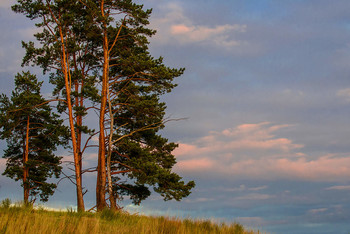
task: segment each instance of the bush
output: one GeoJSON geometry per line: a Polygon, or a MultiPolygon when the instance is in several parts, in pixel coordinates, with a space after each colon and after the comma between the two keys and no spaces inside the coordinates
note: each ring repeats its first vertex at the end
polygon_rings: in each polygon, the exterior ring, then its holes
{"type": "Polygon", "coordinates": [[[244,232],[244,228],[243,225],[239,224],[240,223],[235,223],[233,226],[234,233],[239,234],[244,234],[245,230],[244,232]]]}
{"type": "Polygon", "coordinates": [[[3,208],[8,209],[11,205],[11,200],[8,198],[7,198],[1,201],[1,208],[3,208]]]}
{"type": "Polygon", "coordinates": [[[100,214],[101,219],[108,220],[108,221],[115,220],[120,216],[120,212],[118,211],[116,211],[108,209],[104,209],[100,214]]]}

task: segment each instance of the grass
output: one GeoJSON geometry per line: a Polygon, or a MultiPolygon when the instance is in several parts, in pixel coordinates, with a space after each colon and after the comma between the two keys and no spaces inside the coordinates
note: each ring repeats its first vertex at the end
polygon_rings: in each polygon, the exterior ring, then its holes
{"type": "Polygon", "coordinates": [[[133,234],[131,233],[140,234],[152,233],[167,234],[192,234],[215,233],[250,234],[257,233],[245,230],[241,224],[235,223],[229,225],[225,224],[218,225],[209,221],[197,221],[189,219],[180,220],[176,218],[154,217],[150,217],[138,215],[132,215],[122,212],[112,212],[108,210],[98,213],[84,213],[48,211],[44,209],[35,209],[21,205],[11,206],[8,201],[2,201],[0,208],[0,234],[5,233],[59,233],[72,233],[76,234],[95,233],[116,233],[120,234],[124,233],[133,234]]]}

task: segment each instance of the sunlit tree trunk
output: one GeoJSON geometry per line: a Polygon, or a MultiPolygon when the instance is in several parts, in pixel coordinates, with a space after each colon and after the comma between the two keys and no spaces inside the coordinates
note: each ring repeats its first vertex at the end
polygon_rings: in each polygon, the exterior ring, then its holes
{"type": "Polygon", "coordinates": [[[61,61],[63,74],[64,76],[66,92],[69,122],[72,142],[74,162],[75,169],[75,173],[77,200],[78,211],[85,211],[83,196],[82,188],[81,161],[79,154],[77,142],[76,133],[74,125],[74,120],[72,104],[71,95],[71,81],[68,66],[64,37],[62,30],[62,27],[59,27],[62,51],[62,59],[61,61]]]}
{"type": "Polygon", "coordinates": [[[26,164],[27,164],[29,157],[29,138],[30,118],[28,115],[27,119],[26,128],[25,147],[23,161],[23,180],[24,198],[24,203],[27,204],[28,204],[29,198],[29,186],[27,183],[27,179],[29,174],[29,170],[26,164]]]}
{"type": "Polygon", "coordinates": [[[110,124],[110,130],[108,140],[107,159],[107,171],[108,187],[108,191],[110,204],[110,208],[114,211],[117,207],[116,202],[116,198],[113,191],[113,186],[111,170],[112,170],[111,165],[111,161],[113,146],[114,123],[114,117],[112,107],[110,92],[108,86],[107,93],[107,100],[109,108],[110,124]]]}
{"type": "MultiPolygon", "coordinates": [[[[108,42],[107,25],[105,21],[103,23],[103,52],[104,56],[103,65],[102,81],[101,100],[100,108],[99,125],[99,142],[98,163],[97,172],[96,195],[96,202],[97,210],[99,211],[103,210],[106,206],[105,196],[106,190],[106,153],[105,130],[105,117],[107,98],[107,93],[109,73],[109,59],[108,42]]],[[[102,17],[105,17],[104,6],[104,0],[102,0],[100,7],[102,17]]]]}

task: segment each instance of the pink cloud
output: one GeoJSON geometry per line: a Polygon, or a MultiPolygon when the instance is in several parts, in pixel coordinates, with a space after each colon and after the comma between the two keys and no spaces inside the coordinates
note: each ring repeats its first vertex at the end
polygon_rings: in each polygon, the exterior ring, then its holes
{"type": "MultiPolygon", "coordinates": [[[[234,32],[244,32],[246,27],[242,25],[219,25],[215,27],[199,26],[191,26],[193,25],[188,26],[184,24],[179,24],[177,25],[173,25],[171,28],[171,32],[174,36],[175,35],[181,34],[183,40],[191,41],[195,42],[209,40],[216,40],[214,39],[218,37],[218,35],[223,35],[228,34],[234,32]]],[[[236,41],[236,46],[240,43],[236,41]]]]}
{"type": "Polygon", "coordinates": [[[215,163],[211,160],[206,158],[199,158],[201,159],[196,159],[184,160],[180,161],[176,164],[176,168],[179,170],[188,171],[201,171],[205,169],[208,169],[213,168],[214,164],[215,163]]]}
{"type": "Polygon", "coordinates": [[[183,34],[191,32],[194,29],[192,28],[191,28],[185,25],[181,24],[179,25],[173,25],[171,28],[171,33],[174,34],[183,34]]]}
{"type": "Polygon", "coordinates": [[[8,0],[6,1],[1,1],[0,4],[0,8],[8,8],[14,4],[16,3],[12,0],[8,0]]]}
{"type": "Polygon", "coordinates": [[[175,168],[185,173],[203,173],[203,169],[215,168],[215,174],[225,176],[236,176],[248,178],[261,178],[272,179],[289,178],[301,180],[324,181],[336,181],[350,177],[350,158],[343,155],[324,155],[311,159],[304,153],[299,151],[303,148],[303,145],[294,143],[291,139],[276,136],[275,132],[283,128],[290,127],[290,125],[273,125],[267,122],[255,124],[244,124],[232,129],[226,129],[220,132],[210,132],[207,136],[203,137],[192,143],[180,143],[178,148],[174,153],[178,160],[178,166],[175,168]]]}
{"type": "Polygon", "coordinates": [[[152,25],[158,32],[155,38],[158,43],[167,43],[171,42],[174,43],[189,44],[201,42],[208,46],[213,46],[228,49],[236,48],[242,46],[246,46],[247,42],[237,40],[235,35],[245,33],[247,26],[239,24],[228,24],[209,26],[210,25],[201,24],[201,22],[194,22],[190,17],[186,15],[181,5],[176,3],[163,4],[161,10],[164,12],[163,16],[152,20],[152,25]]]}
{"type": "Polygon", "coordinates": [[[293,161],[286,159],[279,159],[277,162],[277,170],[280,169],[281,173],[283,172],[290,176],[293,176],[301,178],[305,178],[311,180],[317,180],[321,178],[324,180],[337,180],[337,178],[346,177],[350,176],[350,157],[340,157],[342,158],[327,156],[323,156],[315,160],[307,161],[306,158],[301,158],[295,161],[293,161]]]}
{"type": "Polygon", "coordinates": [[[5,165],[6,163],[6,159],[2,158],[0,158],[0,165],[5,165]]]}
{"type": "Polygon", "coordinates": [[[335,158],[327,156],[322,157],[308,162],[305,158],[300,158],[294,161],[290,159],[284,158],[275,159],[266,157],[266,159],[254,160],[247,160],[235,163],[226,168],[223,166],[222,170],[225,170],[225,174],[230,175],[242,176],[250,178],[254,178],[258,177],[262,179],[288,179],[288,178],[300,180],[317,181],[337,181],[346,179],[350,177],[350,158],[346,157],[340,158],[335,158]]]}
{"type": "Polygon", "coordinates": [[[292,141],[288,139],[284,138],[276,138],[278,139],[264,140],[239,140],[232,142],[223,147],[230,149],[258,149],[262,150],[277,149],[282,151],[287,152],[293,149],[303,148],[303,145],[297,144],[292,143],[292,141]]]}
{"type": "Polygon", "coordinates": [[[177,148],[173,151],[174,155],[178,156],[177,157],[185,155],[191,154],[196,151],[197,147],[193,145],[187,144],[179,144],[179,147],[177,148]]]}
{"type": "Polygon", "coordinates": [[[0,173],[1,175],[4,171],[6,167],[6,159],[2,158],[0,158],[0,173]]]}
{"type": "Polygon", "coordinates": [[[270,123],[265,122],[258,124],[245,124],[233,129],[229,129],[219,132],[210,132],[208,136],[203,137],[192,143],[180,143],[179,148],[174,151],[175,156],[183,156],[192,157],[198,155],[206,155],[210,154],[221,155],[226,155],[234,153],[236,151],[240,151],[244,150],[249,151],[264,151],[275,150],[287,153],[294,149],[298,149],[303,147],[303,145],[293,143],[290,139],[284,138],[278,138],[271,133],[284,127],[288,127],[288,125],[265,126],[270,123]]]}

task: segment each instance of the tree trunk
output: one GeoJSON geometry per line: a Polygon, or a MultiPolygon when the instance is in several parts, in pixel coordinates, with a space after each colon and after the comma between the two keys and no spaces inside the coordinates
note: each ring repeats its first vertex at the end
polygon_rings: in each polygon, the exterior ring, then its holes
{"type": "MultiPolygon", "coordinates": [[[[105,20],[103,23],[103,50],[104,54],[103,69],[102,80],[101,101],[99,121],[99,142],[98,163],[97,172],[96,195],[96,203],[97,211],[102,211],[106,206],[105,196],[106,190],[106,158],[105,125],[104,127],[105,121],[105,117],[107,97],[107,93],[109,74],[109,57],[107,31],[107,26],[105,20]]],[[[104,0],[102,0],[100,5],[101,13],[102,17],[105,17],[104,8],[104,0]]]]}
{"type": "MultiPolygon", "coordinates": [[[[82,126],[82,117],[80,114],[76,116],[76,126],[77,124],[76,135],[77,138],[76,143],[78,156],[79,166],[79,170],[78,172],[82,178],[82,154],[81,149],[82,133],[80,129],[78,128],[80,127],[82,126]]],[[[75,99],[75,106],[78,107],[82,107],[83,105],[81,100],[77,97],[75,99]]],[[[78,93],[79,93],[79,86],[78,81],[75,81],[75,92],[78,93]]]]}
{"type": "Polygon", "coordinates": [[[107,173],[108,185],[108,189],[110,205],[111,210],[115,210],[117,209],[116,200],[115,196],[113,192],[113,186],[111,172],[111,159],[113,147],[113,143],[112,143],[114,131],[114,117],[111,103],[111,99],[109,89],[109,87],[107,87],[107,100],[109,108],[110,124],[110,129],[108,142],[107,157],[107,173]]]}
{"type": "Polygon", "coordinates": [[[81,159],[80,159],[77,145],[77,141],[75,129],[74,124],[74,120],[71,96],[71,81],[69,75],[67,57],[66,59],[66,54],[64,38],[61,26],[59,29],[60,31],[60,37],[62,45],[62,69],[64,74],[66,93],[66,95],[69,119],[70,129],[72,142],[74,161],[76,182],[77,204],[78,211],[81,212],[85,210],[82,189],[81,166],[81,159]]]}
{"type": "Polygon", "coordinates": [[[28,115],[27,119],[26,134],[25,143],[25,147],[23,161],[23,180],[24,198],[24,203],[27,204],[29,203],[29,186],[27,183],[27,179],[29,175],[29,169],[26,164],[27,164],[29,157],[29,134],[30,122],[30,118],[28,115]]]}
{"type": "MultiPolygon", "coordinates": [[[[106,145],[105,138],[105,111],[107,98],[106,93],[108,81],[108,63],[105,62],[104,64],[102,81],[101,102],[100,112],[99,127],[100,132],[99,135],[99,143],[98,162],[97,175],[96,196],[96,200],[97,210],[100,211],[104,209],[106,205],[105,199],[106,181],[106,148],[105,143],[106,145]]],[[[107,54],[105,50],[105,59],[109,59],[108,58],[107,54]]]]}

